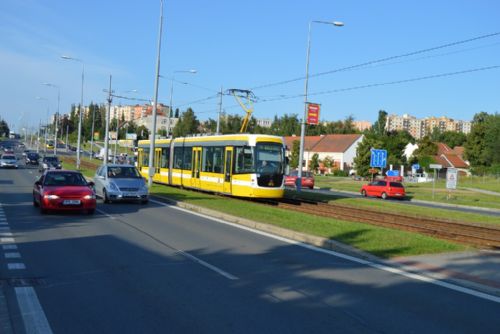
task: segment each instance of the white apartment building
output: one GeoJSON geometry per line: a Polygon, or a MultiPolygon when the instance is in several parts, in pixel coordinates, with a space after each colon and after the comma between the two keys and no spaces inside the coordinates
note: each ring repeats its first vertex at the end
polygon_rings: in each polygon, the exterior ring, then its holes
{"type": "Polygon", "coordinates": [[[420,139],[426,135],[431,133],[434,128],[438,128],[441,132],[448,131],[456,131],[466,134],[470,133],[471,129],[472,123],[468,121],[462,121],[460,120],[456,121],[450,118],[444,116],[440,117],[429,117],[422,119],[418,119],[415,117],[404,113],[402,116],[392,115],[387,116],[386,123],[386,131],[404,130],[411,134],[416,139],[420,139]]]}

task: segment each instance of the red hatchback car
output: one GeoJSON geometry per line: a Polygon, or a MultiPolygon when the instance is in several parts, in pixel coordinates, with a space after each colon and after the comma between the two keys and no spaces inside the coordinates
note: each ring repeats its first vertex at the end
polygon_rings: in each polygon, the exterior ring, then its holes
{"type": "Polygon", "coordinates": [[[405,189],[402,183],[398,182],[383,180],[377,180],[365,185],[363,185],[361,189],[361,195],[365,197],[368,196],[372,196],[381,197],[382,199],[386,199],[390,197],[399,198],[405,198],[406,194],[405,189]]]}
{"type": "MultiPolygon", "coordinates": [[[[312,173],[310,172],[303,172],[302,175],[302,180],[301,184],[303,188],[308,188],[313,189],[314,187],[314,177],[312,173]]],[[[296,181],[298,177],[298,171],[293,171],[289,173],[291,174],[285,176],[285,186],[295,187],[296,185],[296,181]]]]}
{"type": "Polygon", "coordinates": [[[90,214],[94,214],[96,207],[96,197],[93,188],[93,182],[87,182],[81,173],[77,171],[55,170],[47,170],[34,185],[33,192],[33,205],[40,208],[41,213],[46,213],[50,210],[59,211],[84,211],[90,214]]]}

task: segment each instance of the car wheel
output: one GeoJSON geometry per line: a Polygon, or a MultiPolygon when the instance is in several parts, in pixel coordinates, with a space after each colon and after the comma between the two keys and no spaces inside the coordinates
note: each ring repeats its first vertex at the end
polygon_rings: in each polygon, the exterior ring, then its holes
{"type": "Polygon", "coordinates": [[[366,190],[362,190],[361,193],[361,194],[363,197],[367,197],[367,195],[366,190]]]}
{"type": "Polygon", "coordinates": [[[104,203],[110,203],[110,202],[106,189],[103,189],[103,195],[104,203]]]}
{"type": "Polygon", "coordinates": [[[386,200],[388,197],[386,193],[384,191],[381,195],[382,199],[386,200]]]}
{"type": "Polygon", "coordinates": [[[142,200],[141,203],[143,205],[145,205],[149,203],[149,201],[147,198],[146,200],[142,200]]]}

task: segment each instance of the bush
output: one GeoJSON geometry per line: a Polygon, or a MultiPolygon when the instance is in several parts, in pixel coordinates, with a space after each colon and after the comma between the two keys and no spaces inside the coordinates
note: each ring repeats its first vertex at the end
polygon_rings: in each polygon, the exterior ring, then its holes
{"type": "Polygon", "coordinates": [[[335,169],[337,170],[333,170],[333,176],[346,177],[348,176],[348,171],[341,170],[335,169]]]}

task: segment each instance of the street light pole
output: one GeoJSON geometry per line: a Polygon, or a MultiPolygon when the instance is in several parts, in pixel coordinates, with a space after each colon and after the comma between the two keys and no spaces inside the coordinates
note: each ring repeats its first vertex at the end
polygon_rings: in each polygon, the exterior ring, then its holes
{"type": "Polygon", "coordinates": [[[55,116],[55,124],[54,143],[54,155],[57,155],[57,142],[58,128],[58,124],[60,112],[60,87],[56,85],[49,83],[46,82],[41,84],[49,87],[56,88],[58,91],[58,97],[57,112],[55,116]]]}
{"type": "Polygon", "coordinates": [[[84,78],[84,74],[85,70],[84,63],[82,59],[75,58],[63,55],[61,58],[67,60],[71,60],[79,62],[83,63],[82,64],[81,86],[81,101],[79,111],[78,133],[77,146],[76,168],[76,169],[80,169],[80,161],[81,139],[82,124],[83,110],[83,100],[84,78]]]}
{"type": "Polygon", "coordinates": [[[297,191],[301,192],[302,174],[302,168],[304,152],[304,147],[306,127],[307,113],[308,88],[309,70],[310,57],[311,39],[311,29],[312,23],[327,24],[335,26],[340,27],[344,25],[344,23],[336,21],[309,21],[308,36],[306,60],[306,74],[305,78],[304,95],[304,113],[301,125],[300,150],[299,148],[298,176],[296,182],[296,187],[297,191]]]}
{"type": "Polygon", "coordinates": [[[148,186],[151,187],[152,185],[152,179],[155,172],[154,164],[155,142],[156,135],[157,111],[158,91],[159,87],[160,67],[161,43],[162,30],[163,14],[163,0],[160,0],[160,10],[159,31],[157,45],[156,73],[155,76],[154,100],[153,103],[153,113],[152,115],[153,119],[152,130],[150,136],[149,162],[148,167],[148,186]]]}

